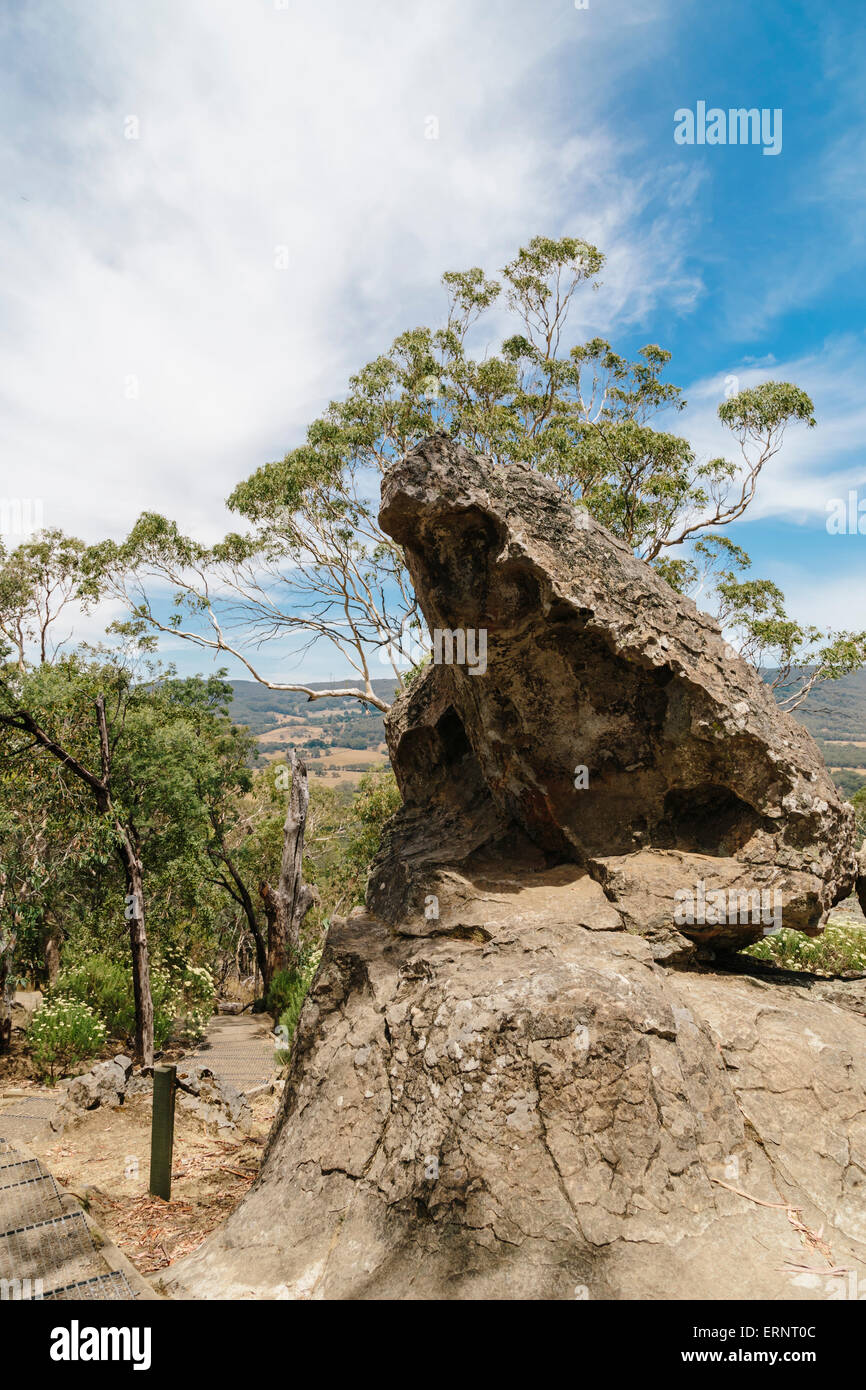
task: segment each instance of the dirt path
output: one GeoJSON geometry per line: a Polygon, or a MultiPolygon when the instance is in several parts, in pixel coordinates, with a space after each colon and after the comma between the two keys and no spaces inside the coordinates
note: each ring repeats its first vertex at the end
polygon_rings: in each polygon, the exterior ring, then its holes
{"type": "Polygon", "coordinates": [[[134,1097],[119,1109],[92,1111],[59,1134],[51,1125],[63,1099],[64,1087],[50,1093],[29,1083],[6,1091],[0,1111],[0,1298],[130,1299],[140,1294],[136,1270],[151,1278],[194,1247],[233,1210],[253,1180],[278,1099],[269,1091],[277,1070],[272,1019],[263,1015],[213,1016],[202,1044],[178,1065],[206,1064],[218,1078],[252,1098],[253,1134],[217,1138],[179,1108],[176,1121],[172,1200],[167,1204],[149,1195],[150,1096],[134,1097]],[[104,1232],[134,1264],[132,1271],[112,1244],[107,1257],[99,1233],[104,1232]],[[100,1224],[95,1239],[91,1228],[94,1215],[100,1224]]]}

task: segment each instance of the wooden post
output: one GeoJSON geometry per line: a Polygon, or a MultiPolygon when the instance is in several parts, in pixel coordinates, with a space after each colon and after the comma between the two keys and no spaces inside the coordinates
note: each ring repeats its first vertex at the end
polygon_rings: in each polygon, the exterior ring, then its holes
{"type": "Polygon", "coordinates": [[[172,1064],[159,1064],[154,1069],[154,1073],[150,1175],[149,1193],[170,1201],[172,1170],[174,1118],[176,1083],[176,1066],[172,1064]]]}

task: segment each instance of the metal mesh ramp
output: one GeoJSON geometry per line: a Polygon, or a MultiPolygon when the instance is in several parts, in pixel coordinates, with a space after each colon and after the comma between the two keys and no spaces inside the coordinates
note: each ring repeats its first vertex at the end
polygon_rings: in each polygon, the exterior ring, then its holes
{"type": "Polygon", "coordinates": [[[22,1153],[4,1141],[0,1141],[0,1174],[8,1167],[12,1166],[25,1160],[26,1156],[22,1153]]]}
{"type": "Polygon", "coordinates": [[[112,1272],[45,1292],[42,1298],[46,1301],[128,1301],[136,1297],[125,1276],[120,1270],[112,1272]]]}
{"type": "Polygon", "coordinates": [[[51,1120],[57,1111],[59,1103],[57,1100],[39,1097],[31,1097],[13,1103],[2,1111],[0,1118],[4,1139],[7,1143],[24,1142],[51,1132],[51,1120]]]}
{"type": "MultiPolygon", "coordinates": [[[[45,1176],[45,1171],[38,1159],[28,1159],[20,1155],[10,1156],[12,1161],[5,1163],[0,1159],[0,1189],[14,1185],[27,1179],[45,1176]]],[[[2,1198],[0,1198],[0,1215],[2,1215],[2,1198]]]]}
{"type": "Polygon", "coordinates": [[[227,1047],[221,1044],[212,1051],[202,1051],[184,1059],[178,1066],[178,1075],[184,1075],[196,1065],[204,1065],[211,1069],[216,1077],[231,1084],[235,1089],[242,1093],[273,1081],[275,1074],[275,1048],[267,1043],[261,1044],[242,1044],[236,1047],[227,1047]]]}
{"type": "Polygon", "coordinates": [[[111,1270],[96,1245],[82,1211],[64,1212],[61,1195],[53,1176],[44,1171],[39,1161],[17,1151],[7,1138],[0,1138],[0,1299],[71,1301],[128,1301],[137,1297],[123,1271],[111,1270]]]}
{"type": "Polygon", "coordinates": [[[58,1217],[63,1214],[63,1207],[58,1187],[53,1177],[43,1172],[38,1176],[31,1177],[0,1189],[0,1231],[8,1231],[58,1217]]]}
{"type": "Polygon", "coordinates": [[[0,1280],[13,1280],[25,1277],[41,1278],[44,1284],[62,1288],[74,1283],[89,1280],[96,1274],[104,1272],[104,1263],[95,1248],[86,1220],[81,1212],[76,1212],[8,1231],[0,1236],[0,1280]]]}

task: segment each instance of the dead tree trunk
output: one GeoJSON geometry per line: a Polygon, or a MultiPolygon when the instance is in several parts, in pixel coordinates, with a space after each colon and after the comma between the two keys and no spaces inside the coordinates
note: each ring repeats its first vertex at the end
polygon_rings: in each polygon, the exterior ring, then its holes
{"type": "Polygon", "coordinates": [[[302,869],[304,839],[309,806],[309,792],[306,766],[293,749],[290,756],[292,779],[288,808],[284,824],[280,873],[276,887],[264,882],[260,888],[268,925],[267,979],[265,983],[265,998],[277,971],[295,968],[299,958],[300,931],[304,917],[317,898],[316,890],[303,882],[302,869]]]}

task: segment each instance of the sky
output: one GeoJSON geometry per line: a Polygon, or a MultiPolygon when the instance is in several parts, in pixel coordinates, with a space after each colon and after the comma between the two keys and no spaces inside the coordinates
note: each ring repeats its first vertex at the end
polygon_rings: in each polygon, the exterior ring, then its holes
{"type": "MultiPolygon", "coordinates": [[[[626,356],[652,341],[673,351],[670,374],[689,402],[677,424],[703,458],[731,450],[714,414],[727,389],[770,378],[794,381],[814,398],[817,428],[793,427],[733,537],[784,590],[795,617],[825,627],[866,628],[866,536],[827,534],[827,505],[853,490],[866,500],[866,177],[866,12],[860,0],[833,4],[687,0],[436,0],[147,0],[5,0],[0,15],[0,498],[38,501],[45,522],[90,541],[125,535],[143,509],[163,512],[205,543],[235,525],[223,502],[238,480],[302,441],[306,425],[346,388],[347,377],[409,326],[442,322],[441,272],[479,264],[493,274],[534,234],[583,236],[607,253],[601,287],[577,300],[570,327],[575,341],[600,333],[626,356]],[[761,145],[676,143],[676,112],[703,104],[781,112],[781,149],[769,155],[761,145]]],[[[288,649],[273,642],[257,663],[274,680],[295,669],[288,649]]],[[[209,669],[201,652],[178,641],[162,650],[183,672],[209,669]]],[[[343,674],[327,652],[315,651],[302,670],[309,681],[343,674]]],[[[92,638],[103,614],[81,620],[79,635],[92,638]]]]}

